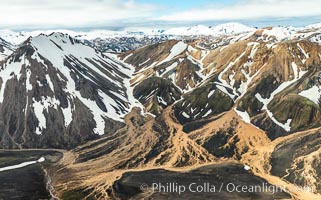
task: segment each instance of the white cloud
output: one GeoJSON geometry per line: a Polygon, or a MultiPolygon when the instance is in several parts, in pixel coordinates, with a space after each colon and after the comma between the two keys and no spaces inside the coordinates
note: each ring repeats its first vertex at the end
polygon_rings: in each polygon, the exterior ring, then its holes
{"type": "Polygon", "coordinates": [[[1,10],[0,15],[0,27],[7,27],[46,26],[48,27],[53,26],[67,27],[74,26],[81,26],[102,24],[105,25],[112,24],[118,21],[129,19],[144,18],[152,16],[152,12],[157,8],[150,4],[139,4],[133,0],[0,0],[0,6],[1,10]]]}
{"type": "Polygon", "coordinates": [[[191,10],[183,10],[179,12],[175,12],[171,9],[166,9],[160,4],[156,4],[151,1],[147,4],[138,3],[138,0],[0,0],[0,29],[41,29],[64,28],[102,28],[107,27],[111,28],[138,27],[154,27],[161,28],[158,26],[171,27],[179,25],[190,26],[191,22],[222,21],[253,20],[267,19],[271,21],[275,18],[283,17],[288,18],[298,17],[321,16],[321,0],[234,0],[234,4],[212,4],[202,8],[198,6],[191,10]],[[161,13],[168,13],[166,15],[161,13]]]}
{"type": "Polygon", "coordinates": [[[321,0],[237,0],[235,4],[231,5],[210,5],[206,8],[200,8],[167,15],[159,18],[160,20],[171,21],[195,21],[218,20],[245,20],[250,19],[271,18],[294,17],[298,17],[321,16],[321,5],[320,7],[321,0]]]}

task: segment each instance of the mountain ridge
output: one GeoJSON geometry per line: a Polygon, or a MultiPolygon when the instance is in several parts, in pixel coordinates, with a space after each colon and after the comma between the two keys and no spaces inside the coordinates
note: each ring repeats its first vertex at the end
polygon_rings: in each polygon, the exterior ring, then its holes
{"type": "Polygon", "coordinates": [[[10,55],[2,61],[0,74],[1,80],[0,102],[1,128],[8,131],[2,133],[2,146],[7,147],[15,147],[23,145],[27,147],[41,147],[41,145],[64,148],[64,143],[70,141],[69,147],[90,138],[96,138],[95,134],[101,135],[106,132],[116,130],[123,122],[123,116],[128,113],[132,106],[139,105],[132,95],[128,86],[131,73],[131,69],[112,58],[105,55],[90,47],[83,44],[67,35],[59,33],[48,35],[41,34],[35,37],[31,37],[21,45],[10,55]],[[62,130],[61,143],[52,141],[58,138],[49,136],[58,130],[62,130]],[[10,111],[17,97],[20,102],[17,112],[10,111]],[[38,144],[31,140],[26,140],[26,136],[38,138],[38,144]],[[9,93],[9,89],[14,90],[9,93]],[[14,93],[19,91],[19,95],[14,93]],[[82,130],[78,129],[83,126],[82,130]]]}
{"type": "MultiPolygon", "coordinates": [[[[313,192],[287,190],[293,199],[320,199],[320,130],[321,108],[319,103],[321,83],[321,62],[320,29],[311,28],[302,30],[280,27],[266,27],[250,32],[222,36],[215,38],[199,37],[170,39],[115,55],[103,52],[66,34],[56,33],[31,37],[0,62],[0,128],[5,131],[1,134],[0,145],[5,148],[65,148],[63,158],[48,169],[54,196],[65,199],[71,198],[115,199],[120,198],[121,180],[131,177],[131,173],[139,171],[144,173],[150,170],[168,170],[183,173],[193,173],[194,169],[221,164],[227,169],[237,163],[239,171],[255,178],[259,177],[271,184],[290,188],[308,185],[313,188],[313,192]]],[[[150,195],[138,189],[135,193],[136,197],[146,197],[150,195]]]]}

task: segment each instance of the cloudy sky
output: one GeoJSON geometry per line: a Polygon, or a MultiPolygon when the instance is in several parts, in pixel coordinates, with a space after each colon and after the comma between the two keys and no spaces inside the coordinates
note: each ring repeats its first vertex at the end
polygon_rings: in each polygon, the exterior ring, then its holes
{"type": "Polygon", "coordinates": [[[188,26],[197,24],[212,25],[227,22],[240,22],[252,26],[281,25],[287,25],[300,26],[312,23],[321,22],[321,0],[213,0],[0,0],[0,29],[45,29],[58,28],[81,29],[97,29],[101,28],[110,29],[122,29],[128,27],[139,27],[166,28],[178,26],[188,26]]]}

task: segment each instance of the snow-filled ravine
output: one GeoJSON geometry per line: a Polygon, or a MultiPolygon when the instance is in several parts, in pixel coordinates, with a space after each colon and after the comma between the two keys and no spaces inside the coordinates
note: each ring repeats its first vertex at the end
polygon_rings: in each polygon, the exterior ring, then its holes
{"type": "Polygon", "coordinates": [[[38,163],[44,162],[46,160],[44,159],[46,158],[43,157],[39,158],[39,159],[35,161],[31,161],[25,162],[15,165],[4,167],[0,168],[0,172],[5,171],[12,170],[25,167],[31,165],[38,163]]]}
{"type": "Polygon", "coordinates": [[[294,74],[294,78],[292,80],[283,82],[284,83],[280,84],[278,88],[271,93],[269,98],[263,98],[260,93],[258,93],[255,95],[256,99],[263,103],[263,106],[261,110],[266,110],[267,113],[271,120],[276,124],[288,132],[291,131],[291,126],[292,119],[287,119],[286,123],[284,124],[283,124],[276,119],[273,114],[268,108],[268,104],[272,101],[274,97],[292,84],[294,83],[303,77],[304,74],[308,72],[306,71],[302,71],[300,70],[295,62],[292,62],[292,69],[294,74]]]}

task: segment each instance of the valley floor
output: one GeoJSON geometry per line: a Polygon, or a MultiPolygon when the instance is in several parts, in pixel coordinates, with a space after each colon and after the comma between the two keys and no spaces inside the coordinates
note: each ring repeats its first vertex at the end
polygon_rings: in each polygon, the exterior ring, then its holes
{"type": "MultiPolygon", "coordinates": [[[[315,200],[321,199],[316,190],[305,190],[297,183],[275,174],[271,174],[274,168],[284,164],[282,160],[275,159],[271,161],[274,151],[294,138],[299,138],[311,135],[319,129],[313,129],[284,137],[272,141],[267,138],[263,131],[237,118],[237,114],[233,111],[228,112],[194,132],[188,133],[183,132],[182,126],[177,123],[171,113],[171,108],[168,108],[158,120],[167,124],[168,132],[158,135],[161,127],[155,128],[155,119],[150,117],[142,118],[137,110],[126,116],[126,127],[114,134],[82,145],[71,151],[64,152],[63,158],[48,171],[53,180],[56,195],[63,199],[138,199],[150,197],[156,199],[174,199],[182,196],[174,192],[156,192],[140,188],[143,183],[150,189],[154,182],[163,184],[176,182],[186,187],[191,182],[201,183],[206,182],[213,183],[217,188],[222,183],[224,187],[229,183],[248,186],[253,185],[261,185],[265,183],[269,186],[282,188],[284,192],[270,193],[272,192],[251,192],[239,193],[223,191],[222,193],[190,193],[181,194],[188,199],[210,198],[231,199],[275,199],[280,198],[284,199],[315,200]],[[212,137],[213,130],[226,126],[228,120],[229,127],[234,126],[238,140],[235,145],[230,138],[225,145],[233,145],[236,152],[248,147],[247,151],[240,156],[235,156],[228,158],[219,158],[207,152],[202,144],[201,139],[212,137]],[[235,125],[231,125],[230,119],[239,120],[235,125]],[[158,137],[164,137],[160,141],[158,137]],[[155,129],[159,130],[156,134],[155,129]]],[[[315,185],[307,185],[312,187],[315,185]]]]}
{"type": "Polygon", "coordinates": [[[62,153],[56,150],[0,150],[0,168],[4,169],[13,166],[18,166],[22,164],[31,163],[32,161],[36,161],[35,163],[25,166],[18,168],[8,170],[4,170],[0,172],[0,199],[51,199],[50,191],[48,191],[48,178],[45,169],[62,158],[62,153]],[[42,161],[44,162],[37,162],[37,161],[42,161]],[[42,158],[41,160],[38,158],[42,158]]]}

